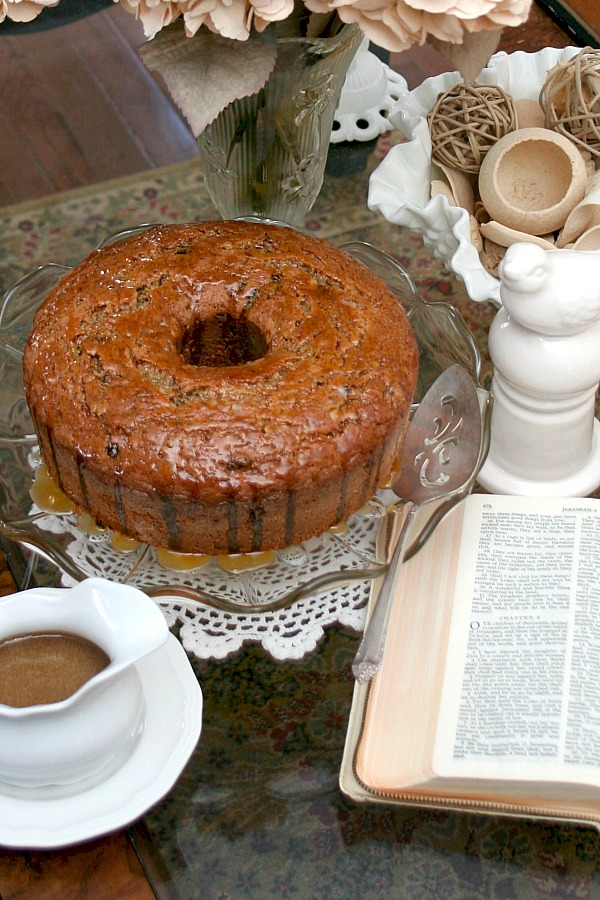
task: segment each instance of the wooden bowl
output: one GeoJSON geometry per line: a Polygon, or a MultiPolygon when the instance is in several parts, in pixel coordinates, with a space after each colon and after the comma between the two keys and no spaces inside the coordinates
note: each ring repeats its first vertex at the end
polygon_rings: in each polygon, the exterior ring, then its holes
{"type": "Polygon", "coordinates": [[[511,228],[533,235],[547,234],[561,228],[572,210],[585,194],[587,174],[584,161],[579,151],[567,138],[543,128],[530,127],[517,130],[498,141],[487,154],[482,164],[479,177],[479,190],[481,199],[491,218],[511,228]]]}

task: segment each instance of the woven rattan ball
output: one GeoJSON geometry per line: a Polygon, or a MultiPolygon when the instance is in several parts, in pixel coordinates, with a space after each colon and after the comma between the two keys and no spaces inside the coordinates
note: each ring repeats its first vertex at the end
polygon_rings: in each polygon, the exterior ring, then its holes
{"type": "Polygon", "coordinates": [[[513,99],[498,86],[459,83],[449,90],[439,95],[428,117],[432,146],[432,157],[436,162],[471,173],[478,173],[484,157],[497,140],[517,128],[517,118],[513,99]]]}
{"type": "Polygon", "coordinates": [[[546,127],[562,134],[576,143],[581,148],[585,148],[595,155],[600,157],[600,51],[586,47],[570,60],[558,64],[550,70],[539,96],[539,102],[545,114],[545,123],[546,127]]]}

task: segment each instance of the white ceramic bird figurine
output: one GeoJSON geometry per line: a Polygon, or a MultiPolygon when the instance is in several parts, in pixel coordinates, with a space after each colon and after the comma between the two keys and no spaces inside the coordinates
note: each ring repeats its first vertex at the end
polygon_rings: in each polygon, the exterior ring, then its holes
{"type": "Polygon", "coordinates": [[[600,251],[579,251],[541,247],[520,241],[509,248],[499,269],[501,308],[493,321],[489,335],[489,348],[494,370],[491,390],[494,401],[489,454],[479,477],[480,483],[492,492],[532,495],[585,496],[600,486],[600,422],[594,418],[595,396],[600,380],[600,251]]]}

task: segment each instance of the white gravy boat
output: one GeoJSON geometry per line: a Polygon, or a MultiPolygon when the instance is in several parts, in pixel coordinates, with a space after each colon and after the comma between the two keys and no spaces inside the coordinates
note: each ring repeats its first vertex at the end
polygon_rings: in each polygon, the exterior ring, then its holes
{"type": "Polygon", "coordinates": [[[66,699],[53,703],[16,707],[0,703],[0,792],[30,788],[63,794],[82,789],[101,780],[122,763],[141,734],[145,713],[142,685],[135,665],[138,660],[164,645],[170,633],[164,615],[154,602],[138,589],[91,577],[72,589],[38,588],[0,598],[0,641],[22,634],[59,632],[80,636],[99,646],[109,657],[110,663],[66,699]]]}

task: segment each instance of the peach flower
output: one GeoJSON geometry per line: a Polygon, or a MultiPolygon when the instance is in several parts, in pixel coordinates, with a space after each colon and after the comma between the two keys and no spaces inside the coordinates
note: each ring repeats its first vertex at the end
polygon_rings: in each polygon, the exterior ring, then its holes
{"type": "Polygon", "coordinates": [[[442,42],[461,43],[464,31],[471,32],[519,24],[527,19],[532,0],[305,0],[307,8],[314,12],[322,13],[335,11],[344,23],[357,22],[367,37],[375,43],[392,51],[402,51],[414,44],[422,44],[430,36],[442,42]]]}
{"type": "Polygon", "coordinates": [[[42,11],[46,7],[52,7],[58,5],[59,0],[0,0],[0,23],[4,21],[7,17],[11,20],[17,22],[29,22],[36,18],[42,11]]]}
{"type": "Polygon", "coordinates": [[[216,34],[235,40],[246,40],[249,36],[252,25],[259,31],[263,31],[269,23],[289,18],[294,8],[294,0],[181,0],[181,2],[168,2],[168,0],[115,0],[141,20],[146,35],[151,36],[180,16],[184,23],[187,35],[192,37],[203,25],[216,34]]]}
{"type": "Polygon", "coordinates": [[[119,2],[128,12],[132,13],[142,22],[145,34],[150,37],[154,35],[180,16],[182,3],[176,2],[165,2],[165,0],[113,0],[119,2]]]}
{"type": "Polygon", "coordinates": [[[294,0],[188,0],[183,5],[183,18],[188,36],[195,34],[202,23],[206,24],[209,29],[225,37],[244,40],[249,36],[250,29],[253,23],[257,31],[262,32],[271,22],[283,20],[290,16],[294,8],[294,0]]]}
{"type": "MultiPolygon", "coordinates": [[[[428,37],[452,44],[462,44],[464,33],[517,25],[526,20],[532,0],[304,0],[305,6],[312,12],[337,14],[342,23],[357,22],[369,40],[389,50],[400,51],[416,43],[423,44],[428,37]]],[[[259,33],[271,23],[289,18],[294,10],[294,0],[178,0],[114,0],[141,20],[146,36],[153,36],[178,18],[183,18],[187,36],[193,36],[203,25],[210,31],[234,40],[247,40],[253,25],[259,33]]],[[[6,18],[22,22],[32,21],[45,7],[56,6],[61,0],[0,0],[0,23],[6,18]]]]}

